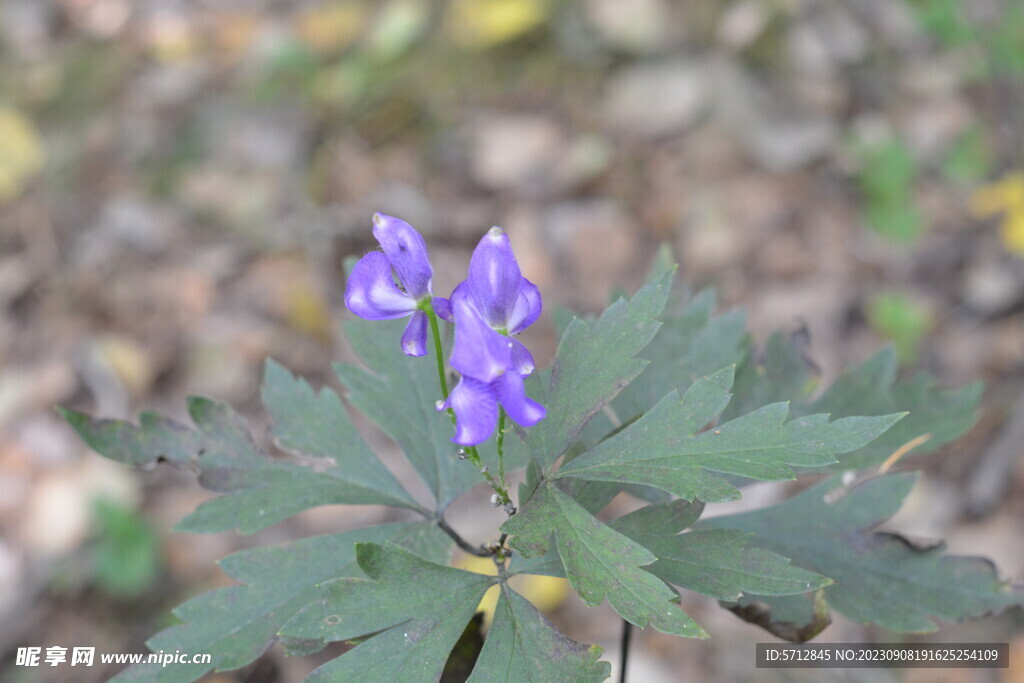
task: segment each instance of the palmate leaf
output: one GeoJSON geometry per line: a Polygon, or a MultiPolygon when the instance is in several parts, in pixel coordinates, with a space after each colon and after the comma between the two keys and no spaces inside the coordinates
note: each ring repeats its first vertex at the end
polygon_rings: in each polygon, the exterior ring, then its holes
{"type": "Polygon", "coordinates": [[[743,593],[755,593],[759,595],[786,595],[799,594],[831,584],[833,580],[791,565],[787,558],[751,545],[754,534],[734,529],[715,529],[697,530],[682,534],[677,533],[692,525],[702,511],[703,504],[677,500],[668,503],[648,506],[612,521],[609,526],[648,548],[659,560],[645,569],[666,581],[695,592],[721,600],[738,600],[743,593]]]}
{"type": "MultiPolygon", "coordinates": [[[[609,527],[646,547],[646,541],[663,537],[672,537],[693,524],[699,517],[704,508],[702,503],[676,500],[667,503],[648,506],[609,522],[609,527]]],[[[514,553],[509,570],[515,573],[547,575],[565,578],[565,571],[555,547],[551,547],[543,556],[527,558],[514,553]]],[[[591,515],[595,515],[616,493],[611,485],[612,493],[599,496],[579,496],[566,492],[591,515]]],[[[598,482],[586,482],[575,480],[564,480],[558,483],[559,487],[566,482],[596,487],[609,485],[598,482]]]]}
{"type": "Polygon", "coordinates": [[[846,492],[836,478],[830,479],[780,504],[755,512],[717,517],[698,524],[698,528],[739,529],[755,533],[755,545],[782,554],[802,566],[834,579],[836,583],[823,589],[828,603],[846,616],[860,623],[874,623],[893,631],[926,632],[935,630],[934,617],[954,621],[991,612],[1024,601],[1024,591],[999,581],[994,566],[986,559],[945,555],[941,545],[923,550],[892,534],[871,531],[872,528],[895,513],[917,478],[910,472],[871,478],[846,492]]]}
{"type": "Polygon", "coordinates": [[[662,538],[670,538],[691,527],[700,517],[705,507],[702,502],[677,499],[669,502],[647,506],[612,520],[609,525],[645,546],[651,541],[662,538]]]}
{"type": "Polygon", "coordinates": [[[814,638],[830,625],[832,621],[823,589],[813,593],[782,596],[744,595],[738,601],[720,603],[725,607],[744,620],[759,626],[782,639],[792,642],[805,642],[814,638]]]}
{"type": "Polygon", "coordinates": [[[439,509],[443,509],[461,493],[480,482],[480,475],[472,466],[455,457],[457,446],[451,442],[453,427],[446,415],[435,410],[435,402],[441,398],[436,367],[433,360],[404,356],[398,343],[405,320],[388,322],[352,321],[345,324],[346,335],[360,360],[366,365],[366,369],[339,363],[334,365],[335,372],[348,391],[347,397],[352,404],[394,440],[434,495],[439,509]],[[382,341],[392,339],[394,343],[382,341]]]}
{"type": "Polygon", "coordinates": [[[331,465],[343,470],[349,484],[361,486],[380,495],[381,499],[391,499],[393,504],[416,508],[415,502],[360,437],[337,393],[326,387],[316,394],[305,380],[297,378],[272,359],[266,362],[262,392],[263,402],[273,423],[272,434],[280,446],[292,452],[323,458],[331,465]]]}
{"type": "Polygon", "coordinates": [[[772,404],[707,431],[699,433],[729,402],[734,368],[728,367],[693,384],[682,399],[673,391],[637,421],[564,465],[554,476],[645,485],[660,489],[686,499],[714,502],[739,498],[739,491],[723,475],[734,475],[760,480],[795,479],[791,466],[818,467],[835,462],[835,454],[853,450],[876,438],[903,416],[898,414],[876,417],[851,417],[829,422],[827,415],[821,414],[801,417],[785,422],[789,409],[786,403],[772,404]]]}
{"type": "Polygon", "coordinates": [[[846,372],[816,401],[806,408],[810,411],[826,411],[836,415],[877,415],[897,409],[909,411],[907,418],[877,440],[848,454],[840,460],[840,466],[846,469],[863,468],[879,464],[899,448],[917,437],[927,434],[931,437],[914,451],[918,453],[930,452],[964,434],[975,423],[982,387],[979,382],[954,390],[937,390],[928,377],[920,374],[900,382],[896,381],[898,365],[893,347],[887,347],[858,366],[846,372]]]}
{"type": "MultiPolygon", "coordinates": [[[[879,438],[841,457],[833,469],[861,468],[879,464],[902,445],[926,433],[931,438],[913,452],[928,453],[964,434],[975,421],[981,386],[977,383],[953,390],[937,389],[924,374],[897,382],[897,361],[893,349],[885,348],[860,365],[849,370],[818,399],[812,402],[807,398],[818,382],[798,347],[780,333],[769,338],[760,357],[745,349],[744,317],[739,310],[713,316],[714,292],[707,289],[695,296],[680,313],[662,315],[663,326],[640,355],[651,363],[610,405],[620,421],[627,423],[652,407],[673,388],[683,394],[695,380],[731,363],[738,363],[733,400],[721,416],[726,421],[772,403],[790,401],[793,417],[826,412],[835,419],[853,416],[876,416],[908,411],[908,416],[879,438]]],[[[610,432],[615,426],[603,415],[598,413],[587,427],[584,441],[593,443],[610,432]]]]}
{"type": "Polygon", "coordinates": [[[420,522],[390,524],[336,534],[309,538],[277,546],[241,551],[225,558],[219,563],[223,571],[244,584],[219,589],[199,596],[179,606],[174,612],[184,622],[168,628],[149,639],[147,644],[153,652],[208,652],[214,656],[211,664],[137,665],[120,673],[114,681],[153,681],[163,683],[194,681],[211,671],[233,670],[251,663],[276,641],[278,629],[301,608],[319,597],[317,583],[343,576],[364,576],[356,563],[355,543],[392,541],[435,561],[444,561],[452,543],[432,523],[420,522]]]}
{"type": "MultiPolygon", "coordinates": [[[[178,524],[176,530],[194,532],[215,532],[234,528],[243,533],[252,533],[314,506],[328,504],[382,504],[420,509],[400,488],[396,491],[385,477],[368,486],[364,471],[356,470],[356,480],[349,479],[348,469],[337,465],[319,470],[271,457],[260,449],[252,439],[242,418],[225,404],[199,397],[189,397],[188,407],[195,429],[155,413],[142,413],[138,427],[125,421],[94,418],[71,410],[59,410],[89,446],[106,457],[129,465],[144,466],[163,460],[195,470],[203,488],[228,494],[205,502],[178,524]]],[[[353,434],[353,440],[337,448],[350,447],[358,441],[353,434]]]]}
{"type": "Polygon", "coordinates": [[[584,601],[591,606],[600,604],[606,597],[614,610],[625,619],[642,628],[650,624],[662,632],[688,637],[707,637],[706,633],[679,607],[676,592],[658,578],[641,568],[657,560],[650,551],[596,519],[572,498],[549,482],[539,486],[521,509],[502,526],[502,530],[511,536],[509,544],[528,558],[542,558],[551,546],[556,548],[569,582],[584,601]]]}
{"type": "MultiPolygon", "coordinates": [[[[379,544],[360,544],[356,552],[360,567],[371,579],[340,579],[320,585],[320,599],[308,604],[280,630],[284,638],[303,651],[311,651],[330,641],[361,639],[355,648],[312,672],[309,681],[438,681],[451,652],[487,588],[502,580],[496,577],[476,574],[430,562],[390,543],[379,544]]],[[[599,661],[601,648],[576,643],[560,633],[527,601],[502,582],[494,620],[472,672],[471,681],[599,681],[608,677],[609,664],[599,661]]]]}
{"type": "Polygon", "coordinates": [[[551,681],[570,681],[582,683],[606,680],[610,673],[610,664],[599,660],[602,650],[596,646],[587,647],[568,638],[556,630],[531,603],[503,583],[491,626],[468,683],[547,683],[551,681]]]}
{"type": "MultiPolygon", "coordinates": [[[[722,418],[729,419],[752,411],[767,404],[791,400],[791,408],[795,414],[803,411],[807,396],[817,385],[817,379],[791,338],[776,332],[768,338],[759,360],[756,353],[747,354],[737,368],[734,386],[734,397],[724,412],[722,418]]],[[[844,413],[835,417],[846,417],[844,413]]]]}
{"type": "Polygon", "coordinates": [[[357,563],[370,579],[343,578],[320,584],[320,598],[301,609],[280,631],[287,647],[303,652],[313,651],[328,642],[353,640],[365,636],[371,636],[349,652],[325,664],[311,674],[311,681],[435,681],[439,679],[448,656],[487,589],[497,581],[496,577],[473,573],[433,563],[396,545],[367,543],[356,546],[357,563]]]}
{"type": "Polygon", "coordinates": [[[721,600],[735,600],[747,593],[762,595],[792,595],[814,590],[832,584],[831,579],[792,565],[789,559],[768,551],[751,546],[753,534],[731,529],[697,530],[668,539],[661,539],[650,547],[659,559],[648,570],[666,581],[695,592],[721,600]]]}
{"type": "MultiPolygon", "coordinates": [[[[674,304],[682,295],[671,295],[665,312],[660,318],[662,325],[653,339],[639,356],[651,362],[611,403],[611,411],[621,423],[629,423],[644,413],[671,391],[675,390],[682,394],[697,380],[727,366],[739,363],[745,355],[745,316],[741,310],[732,310],[720,315],[714,315],[715,297],[713,289],[705,289],[684,305],[674,304]],[[682,308],[677,312],[670,312],[668,308],[682,308]]],[[[592,444],[612,431],[616,425],[604,414],[598,412],[584,430],[583,437],[585,443],[592,444]]]]}
{"type": "Polygon", "coordinates": [[[715,298],[713,290],[707,289],[695,296],[680,314],[662,317],[663,323],[656,336],[640,355],[651,363],[612,403],[619,419],[626,421],[636,418],[673,390],[683,393],[697,380],[722,368],[737,363],[744,354],[743,343],[746,336],[744,314],[738,309],[714,316],[715,298]]]}
{"type": "MultiPolygon", "coordinates": [[[[659,559],[644,569],[667,582],[707,596],[726,601],[738,600],[742,594],[755,593],[759,596],[784,596],[800,594],[831,584],[831,579],[790,564],[789,559],[752,545],[753,534],[735,529],[696,530],[679,535],[681,531],[691,526],[700,515],[705,505],[678,499],[667,503],[650,505],[608,522],[610,527],[650,550],[659,559]]],[[[565,571],[555,548],[551,548],[544,556],[530,559],[515,556],[509,570],[513,573],[536,574],[565,577],[565,571]]]]}
{"type": "Polygon", "coordinates": [[[660,324],[656,319],[664,307],[669,291],[673,270],[668,271],[645,286],[630,300],[620,299],[607,308],[598,320],[588,323],[579,318],[573,319],[562,337],[542,402],[547,408],[547,417],[526,433],[525,442],[532,458],[548,470],[575,440],[587,421],[643,370],[648,362],[636,356],[654,336],[660,324]]]}
{"type": "Polygon", "coordinates": [[[909,415],[879,438],[842,456],[832,469],[857,469],[878,465],[899,448],[914,439],[927,434],[931,438],[914,449],[915,454],[930,452],[964,434],[975,422],[981,391],[980,383],[950,390],[937,389],[924,374],[897,382],[898,363],[892,347],[884,348],[860,365],[848,370],[817,400],[808,403],[807,394],[812,385],[811,376],[797,350],[780,335],[774,335],[767,344],[762,367],[749,358],[738,368],[734,399],[723,415],[727,418],[748,412],[769,402],[791,400],[794,415],[826,412],[837,418],[858,415],[876,416],[906,410],[909,415]]]}

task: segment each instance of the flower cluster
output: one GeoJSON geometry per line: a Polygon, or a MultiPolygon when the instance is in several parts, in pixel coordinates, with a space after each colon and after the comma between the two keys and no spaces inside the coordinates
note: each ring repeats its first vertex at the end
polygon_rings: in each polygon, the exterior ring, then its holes
{"type": "Polygon", "coordinates": [[[412,316],[401,339],[403,351],[410,356],[426,356],[428,322],[434,315],[455,325],[455,340],[449,363],[461,376],[440,409],[455,411],[456,431],[453,441],[464,446],[474,446],[488,439],[498,422],[499,406],[517,424],[530,427],[545,417],[545,407],[526,396],[524,380],[536,367],[531,353],[514,336],[537,320],[543,307],[538,287],[523,277],[505,232],[493,226],[474,250],[466,279],[455,288],[449,299],[433,296],[431,284],[433,274],[423,237],[405,221],[378,213],[373,217],[373,231],[384,252],[371,252],[358,261],[350,274],[345,300],[350,311],[368,320],[383,320],[412,316]]]}

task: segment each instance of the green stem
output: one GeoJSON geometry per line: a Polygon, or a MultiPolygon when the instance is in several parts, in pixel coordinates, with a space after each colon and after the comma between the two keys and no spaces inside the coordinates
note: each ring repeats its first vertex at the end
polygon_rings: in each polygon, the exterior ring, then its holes
{"type": "Polygon", "coordinates": [[[499,419],[498,424],[497,447],[498,471],[498,478],[503,488],[507,486],[505,481],[504,458],[504,451],[503,451],[506,422],[506,414],[503,408],[499,406],[499,419]]]}
{"type": "Polygon", "coordinates": [[[488,468],[483,464],[482,459],[475,447],[466,447],[464,450],[468,458],[478,469],[487,482],[498,495],[502,505],[509,503],[510,499],[506,487],[500,482],[490,473],[488,468]]]}
{"type": "MultiPolygon", "coordinates": [[[[501,454],[504,420],[504,411],[502,411],[499,427],[499,469],[500,481],[494,478],[483,463],[476,447],[470,447],[463,449],[468,460],[473,463],[490,486],[498,495],[503,506],[511,502],[504,480],[503,462],[501,454]]],[[[442,393],[443,400],[447,400],[449,393],[446,377],[442,346],[437,316],[430,304],[430,299],[425,299],[421,309],[427,313],[434,342],[436,362],[437,362],[439,382],[442,393]]],[[[453,425],[457,422],[453,409],[449,408],[446,411],[453,425]]]]}
{"type": "Polygon", "coordinates": [[[435,351],[437,362],[440,387],[442,391],[443,399],[447,400],[449,394],[444,365],[443,352],[437,316],[431,306],[427,312],[434,341],[435,351]]]}

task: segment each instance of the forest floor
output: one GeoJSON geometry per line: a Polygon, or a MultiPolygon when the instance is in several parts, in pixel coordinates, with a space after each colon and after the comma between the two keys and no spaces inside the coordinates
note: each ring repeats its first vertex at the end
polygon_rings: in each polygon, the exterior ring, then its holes
{"type": "MultiPolygon", "coordinates": [[[[755,346],[774,332],[806,329],[823,384],[891,342],[907,374],[926,371],[942,386],[986,383],[978,423],[965,438],[913,463],[925,476],[892,526],[912,535],[946,539],[952,552],[992,557],[1006,578],[1024,577],[1024,291],[1024,8],[1013,0],[929,1],[590,0],[576,3],[534,0],[338,2],[103,0],[6,0],[0,7],[0,605],[0,679],[38,681],[13,665],[17,646],[80,643],[110,652],[143,652],[145,638],[168,623],[170,607],[228,580],[214,562],[234,550],[378,521],[382,508],[316,509],[252,536],[170,534],[170,526],[207,497],[188,471],[130,471],[90,453],[53,411],[55,404],[126,420],[149,408],[186,420],[185,395],[200,394],[230,402],[262,428],[258,394],[263,359],[269,355],[317,385],[330,382],[330,362],[351,357],[342,334],[345,259],[374,248],[370,218],[375,210],[405,218],[426,236],[435,270],[435,292],[445,294],[463,278],[471,250],[491,224],[507,229],[524,274],[540,287],[547,307],[599,313],[613,289],[636,290],[661,244],[669,245],[690,290],[714,287],[720,311],[742,306],[755,346]]],[[[714,638],[699,642],[640,632],[632,659],[633,680],[752,681],[753,646],[769,636],[705,600],[686,598],[684,605],[714,638]]],[[[1018,609],[989,620],[939,627],[942,640],[1011,640],[1018,652],[1010,672],[942,671],[943,681],[1020,680],[1024,675],[1024,617],[1018,609]]],[[[605,605],[598,619],[568,597],[549,616],[572,637],[616,653],[621,622],[605,605]]],[[[259,663],[211,681],[292,681],[321,661],[271,650],[259,663]]],[[[487,495],[480,489],[455,506],[451,523],[483,542],[495,519],[477,514],[487,495]]],[[[820,641],[883,640],[887,634],[838,618],[820,641]]],[[[557,343],[547,314],[524,336],[544,367],[557,343]]],[[[858,672],[858,680],[936,681],[936,669],[858,672]]],[[[774,485],[751,493],[762,504],[792,489],[774,485]]],[[[819,678],[758,673],[757,680],[823,680],[819,678]]],[[[87,680],[68,667],[45,680],[87,680]]]]}

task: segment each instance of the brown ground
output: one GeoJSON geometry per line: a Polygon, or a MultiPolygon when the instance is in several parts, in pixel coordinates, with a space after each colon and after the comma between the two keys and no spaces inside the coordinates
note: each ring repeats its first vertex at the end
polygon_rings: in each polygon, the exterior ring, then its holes
{"type": "MultiPolygon", "coordinates": [[[[755,341],[806,324],[826,381],[893,338],[911,369],[925,369],[947,386],[985,380],[983,413],[971,434],[921,463],[927,474],[893,528],[946,539],[954,552],[992,556],[1006,576],[1021,579],[1024,563],[1020,396],[1024,371],[1024,263],[995,216],[984,220],[970,211],[972,194],[1024,166],[1024,63],[1024,16],[1010,0],[974,0],[943,16],[944,2],[590,0],[578,3],[512,3],[541,13],[491,30],[478,27],[464,2],[317,3],[84,0],[6,0],[0,14],[0,495],[0,679],[26,673],[13,667],[14,647],[85,643],[110,651],[138,652],[173,604],[225,581],[213,561],[235,549],[379,520],[380,510],[318,509],[251,537],[170,535],[166,529],[207,496],[185,472],[130,472],[91,454],[51,410],[57,404],[124,419],[151,408],[182,418],[188,392],[226,399],[260,422],[257,389],[262,359],[269,355],[319,384],[347,350],[336,323],[344,317],[342,260],[373,248],[369,218],[377,210],[406,218],[428,237],[440,294],[461,280],[473,245],[492,223],[508,230],[525,274],[540,286],[547,304],[598,312],[612,287],[636,288],[659,243],[670,244],[691,287],[715,286],[722,308],[744,306],[755,341]],[[114,502],[156,529],[162,561],[154,580],[135,597],[122,597],[91,568],[102,525],[93,512],[97,496],[114,502]],[[911,218],[874,230],[872,216],[883,210],[911,218]],[[403,10],[414,28],[406,35],[384,20],[403,10]],[[895,292],[902,303],[886,315],[882,295],[895,292]]],[[[752,643],[769,637],[704,600],[685,603],[714,639],[688,643],[652,632],[637,637],[632,680],[814,680],[754,672],[752,643]]],[[[596,616],[571,599],[551,616],[574,639],[602,644],[614,659],[620,622],[606,607],[596,616]]],[[[1020,612],[968,625],[942,625],[943,640],[1008,640],[1021,647],[1020,612]]],[[[1019,681],[1024,667],[1018,656],[1012,670],[991,676],[962,671],[860,672],[842,680],[1019,681]]],[[[275,649],[259,664],[215,680],[293,680],[315,662],[286,659],[275,649]]],[[[458,505],[452,523],[486,539],[479,493],[458,505]]],[[[524,338],[545,366],[556,344],[547,316],[524,338]]],[[[829,643],[885,636],[841,619],[819,639],[829,643]]]]}

